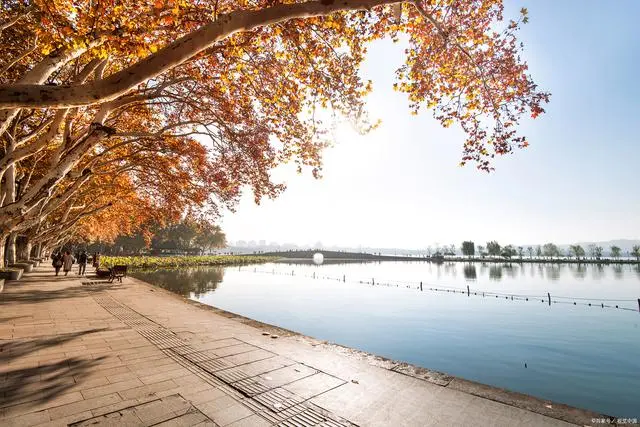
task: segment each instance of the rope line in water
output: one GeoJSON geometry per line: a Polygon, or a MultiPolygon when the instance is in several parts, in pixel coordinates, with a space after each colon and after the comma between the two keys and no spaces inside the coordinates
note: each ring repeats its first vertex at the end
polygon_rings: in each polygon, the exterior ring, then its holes
{"type": "MultiPolygon", "coordinates": [[[[542,303],[565,304],[577,306],[581,306],[596,307],[638,312],[640,309],[604,304],[604,302],[633,302],[638,301],[633,299],[609,299],[577,297],[537,295],[511,294],[467,288],[463,288],[429,284],[424,282],[404,281],[394,281],[397,283],[391,283],[388,281],[377,282],[373,277],[371,281],[361,280],[346,280],[346,274],[341,277],[322,276],[314,274],[310,275],[302,274],[296,275],[294,271],[289,272],[258,270],[254,267],[253,272],[266,274],[277,275],[295,276],[315,279],[332,280],[343,282],[365,284],[373,286],[378,286],[413,289],[424,291],[455,293],[471,296],[493,297],[500,299],[523,301],[534,301],[539,299],[542,303]],[[560,299],[572,300],[574,301],[559,301],[560,299]],[[590,302],[576,302],[578,301],[592,301],[590,302]]],[[[239,271],[242,271],[242,267],[239,267],[239,271]]]]}

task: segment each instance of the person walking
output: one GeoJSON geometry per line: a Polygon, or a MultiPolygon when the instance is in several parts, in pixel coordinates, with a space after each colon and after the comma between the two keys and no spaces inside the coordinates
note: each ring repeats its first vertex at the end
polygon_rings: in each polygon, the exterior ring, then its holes
{"type": "Polygon", "coordinates": [[[72,268],[73,262],[74,264],[74,259],[70,252],[69,253],[68,249],[62,257],[63,269],[65,273],[65,276],[67,276],[69,272],[72,268]]]}
{"type": "Polygon", "coordinates": [[[85,275],[86,268],[88,257],[85,251],[83,250],[80,254],[78,258],[78,263],[79,267],[78,274],[82,276],[85,275]]]}
{"type": "Polygon", "coordinates": [[[52,259],[52,266],[54,267],[55,271],[55,275],[58,276],[61,268],[63,264],[62,258],[60,254],[61,253],[54,252],[51,257],[52,259]]]}

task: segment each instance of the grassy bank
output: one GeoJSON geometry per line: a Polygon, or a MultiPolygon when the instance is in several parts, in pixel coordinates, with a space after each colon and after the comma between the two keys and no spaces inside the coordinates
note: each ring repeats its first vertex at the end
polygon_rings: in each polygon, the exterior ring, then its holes
{"type": "Polygon", "coordinates": [[[117,265],[127,265],[131,269],[150,269],[173,268],[179,268],[195,266],[216,266],[239,265],[271,262],[277,260],[279,257],[259,256],[225,255],[215,255],[211,256],[175,256],[165,257],[143,256],[102,256],[100,259],[100,266],[107,268],[117,265]]]}

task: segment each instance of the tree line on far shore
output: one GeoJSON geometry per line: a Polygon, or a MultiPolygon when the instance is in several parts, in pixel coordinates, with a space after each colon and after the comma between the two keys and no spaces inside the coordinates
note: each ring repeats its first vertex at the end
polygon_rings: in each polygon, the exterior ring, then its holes
{"type": "MultiPolygon", "coordinates": [[[[593,259],[597,260],[602,258],[604,253],[604,247],[593,244],[589,245],[586,250],[580,244],[570,245],[566,251],[560,248],[556,244],[550,243],[528,247],[508,245],[502,246],[496,240],[485,243],[487,246],[477,245],[477,256],[482,257],[501,257],[506,259],[510,259],[515,257],[522,258],[527,256],[532,260],[534,256],[539,259],[575,258],[576,260],[585,259],[593,259]]],[[[463,255],[470,258],[476,256],[476,244],[472,241],[463,241],[460,249],[463,255]]],[[[611,258],[616,259],[620,258],[622,254],[621,248],[614,245],[609,248],[609,254],[611,258]]],[[[627,255],[632,256],[640,261],[640,245],[635,245],[627,255]]],[[[442,251],[442,255],[455,255],[455,248],[452,244],[450,247],[442,251]]]]}
{"type": "Polygon", "coordinates": [[[201,255],[210,252],[214,249],[226,247],[226,236],[219,226],[207,221],[185,218],[179,222],[163,226],[158,225],[149,227],[145,232],[140,232],[130,235],[121,235],[117,237],[111,243],[98,242],[87,246],[87,251],[113,255],[171,254],[180,254],[201,255]]]}

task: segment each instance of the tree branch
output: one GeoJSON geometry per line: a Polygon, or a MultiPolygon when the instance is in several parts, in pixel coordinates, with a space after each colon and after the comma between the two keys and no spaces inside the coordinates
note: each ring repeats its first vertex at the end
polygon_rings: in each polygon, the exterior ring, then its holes
{"type": "Polygon", "coordinates": [[[281,22],[296,18],[304,18],[328,15],[340,11],[369,9],[378,6],[403,2],[398,0],[322,0],[290,4],[281,4],[258,10],[241,10],[222,15],[215,21],[179,39],[141,61],[104,79],[77,86],[64,85],[51,87],[39,84],[26,84],[0,85],[0,108],[65,108],[95,104],[115,99],[137,85],[155,77],[172,68],[183,63],[195,55],[205,50],[217,42],[235,33],[281,22]]]}

